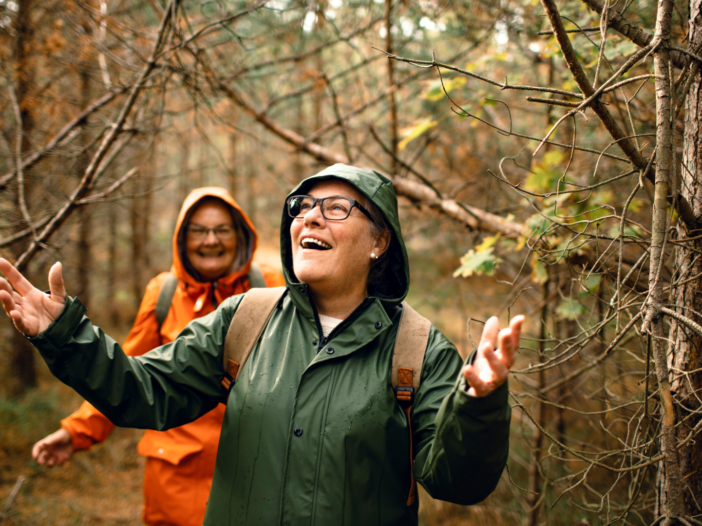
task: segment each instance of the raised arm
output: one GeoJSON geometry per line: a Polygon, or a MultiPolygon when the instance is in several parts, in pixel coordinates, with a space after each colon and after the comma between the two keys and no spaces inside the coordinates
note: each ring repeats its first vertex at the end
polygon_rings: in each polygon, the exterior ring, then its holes
{"type": "Polygon", "coordinates": [[[6,281],[0,279],[0,300],[18,329],[28,335],[55,376],[74,389],[114,423],[119,426],[163,430],[193,421],[226,399],[226,392],[220,383],[223,375],[222,356],[224,338],[240,297],[227,299],[218,310],[189,324],[174,342],[139,357],[127,357],[119,345],[84,316],[85,309],[80,302],[66,297],[59,265],[52,267],[50,274],[51,293],[47,295],[35,288],[8,263],[2,259],[0,267],[15,288],[15,293],[6,281]]]}

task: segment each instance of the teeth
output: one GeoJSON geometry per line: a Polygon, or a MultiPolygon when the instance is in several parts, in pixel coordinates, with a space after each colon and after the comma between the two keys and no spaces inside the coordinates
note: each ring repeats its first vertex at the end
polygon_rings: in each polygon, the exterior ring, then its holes
{"type": "Polygon", "coordinates": [[[303,247],[304,248],[308,248],[310,244],[314,243],[326,249],[330,249],[331,247],[332,246],[322,241],[312,238],[304,238],[301,243],[303,247]]]}

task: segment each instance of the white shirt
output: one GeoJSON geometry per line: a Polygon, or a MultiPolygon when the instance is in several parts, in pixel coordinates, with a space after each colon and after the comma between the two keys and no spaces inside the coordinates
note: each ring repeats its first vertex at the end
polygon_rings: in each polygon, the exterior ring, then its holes
{"type": "Polygon", "coordinates": [[[328,336],[336,326],[337,326],[344,320],[326,316],[319,314],[319,319],[323,334],[324,337],[328,336]]]}

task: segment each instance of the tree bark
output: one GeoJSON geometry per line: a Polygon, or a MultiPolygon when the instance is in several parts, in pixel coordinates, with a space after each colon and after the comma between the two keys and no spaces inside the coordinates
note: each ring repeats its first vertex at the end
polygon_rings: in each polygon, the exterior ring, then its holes
{"type": "Polygon", "coordinates": [[[663,461],[665,472],[663,486],[659,488],[658,500],[660,513],[666,517],[662,524],[666,526],[678,523],[674,517],[681,517],[686,515],[682,481],[677,449],[675,425],[676,421],[675,408],[671,390],[667,354],[667,342],[660,310],[664,300],[663,280],[659,276],[663,258],[667,231],[668,197],[672,175],[671,75],[668,49],[673,5],[672,0],[661,0],[658,7],[655,38],[663,41],[654,55],[656,103],[657,157],[656,162],[650,271],[649,276],[649,298],[644,326],[651,332],[654,359],[661,403],[662,433],[661,449],[665,456],[663,461]]]}
{"type": "MultiPolygon", "coordinates": [[[[398,175],[397,156],[398,137],[397,126],[397,111],[395,99],[395,91],[391,88],[395,85],[394,78],[394,60],[390,58],[387,59],[388,91],[388,101],[390,112],[390,119],[391,149],[392,155],[391,174],[393,177],[398,175]]],[[[393,54],[392,37],[392,0],[385,0],[385,17],[386,39],[386,51],[389,55],[393,54]]]]}
{"type": "MultiPolygon", "coordinates": [[[[681,179],[680,192],[689,202],[697,219],[702,217],[702,158],[700,154],[702,146],[702,129],[699,122],[702,117],[702,82],[698,68],[685,101],[685,114],[682,162],[688,167],[679,171],[681,179]]],[[[683,482],[685,507],[694,515],[700,514],[699,505],[702,501],[702,442],[696,438],[678,450],[680,476],[683,482]]],[[[670,331],[669,366],[675,371],[699,371],[702,366],[702,338],[674,320],[670,318],[670,331]]],[[[701,407],[696,395],[702,388],[702,375],[698,372],[674,377],[671,387],[680,410],[677,440],[683,441],[700,421],[700,416],[690,416],[691,412],[700,411],[701,407]]],[[[677,312],[700,323],[698,312],[702,312],[702,281],[696,279],[673,289],[671,300],[677,312]]],[[[687,231],[682,224],[677,226],[678,240],[685,243],[690,249],[679,247],[676,252],[675,266],[680,276],[693,276],[702,273],[702,263],[695,256],[696,251],[702,250],[702,242],[685,240],[696,235],[687,231]]],[[[702,42],[702,0],[691,0],[690,5],[688,43],[688,50],[698,50],[702,42]]],[[[667,480],[667,472],[661,472],[658,479],[667,480]]]]}

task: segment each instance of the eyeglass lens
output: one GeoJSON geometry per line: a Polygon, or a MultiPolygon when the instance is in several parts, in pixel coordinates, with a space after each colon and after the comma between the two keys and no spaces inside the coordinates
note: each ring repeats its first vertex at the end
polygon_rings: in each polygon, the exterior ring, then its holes
{"type": "Polygon", "coordinates": [[[188,229],[188,235],[194,239],[205,239],[211,230],[217,238],[221,240],[227,240],[232,238],[235,232],[233,227],[228,225],[224,225],[213,228],[207,228],[197,225],[191,225],[188,229]]]}
{"type": "MultiPolygon", "coordinates": [[[[341,220],[346,219],[349,215],[352,207],[352,203],[349,199],[341,197],[328,197],[320,200],[322,214],[326,219],[335,220],[341,220]]],[[[292,217],[297,218],[302,217],[314,207],[316,199],[308,196],[294,196],[288,200],[288,207],[289,213],[292,217]]]]}

